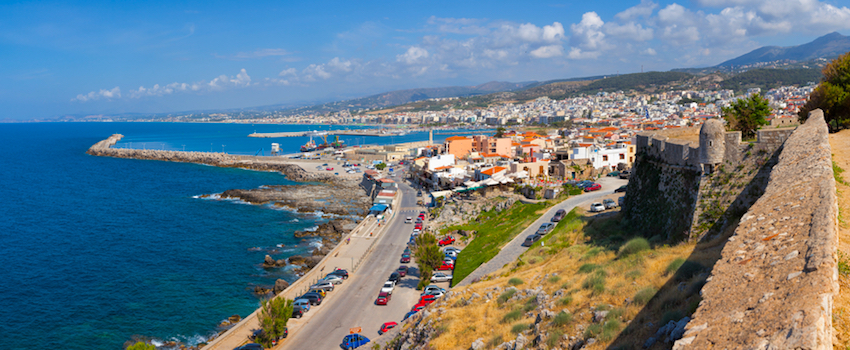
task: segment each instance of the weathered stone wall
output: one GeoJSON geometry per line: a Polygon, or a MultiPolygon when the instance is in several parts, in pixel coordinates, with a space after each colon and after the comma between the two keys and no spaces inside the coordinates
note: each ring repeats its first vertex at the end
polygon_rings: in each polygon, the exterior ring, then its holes
{"type": "Polygon", "coordinates": [[[722,253],[701,293],[703,300],[687,326],[685,335],[675,344],[674,349],[832,349],[832,296],[838,292],[837,271],[837,205],[827,126],[820,110],[812,111],[806,124],[798,128],[786,141],[763,194],[747,211],[722,253]]]}

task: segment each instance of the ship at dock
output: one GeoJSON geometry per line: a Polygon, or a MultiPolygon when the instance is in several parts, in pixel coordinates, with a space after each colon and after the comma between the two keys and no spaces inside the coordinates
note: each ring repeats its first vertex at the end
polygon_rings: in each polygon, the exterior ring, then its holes
{"type": "Polygon", "coordinates": [[[333,141],[329,143],[327,139],[327,135],[320,135],[323,141],[323,144],[316,145],[311,136],[309,141],[304,145],[301,146],[301,152],[305,152],[320,151],[328,148],[332,148],[337,149],[345,147],[344,141],[340,140],[338,136],[335,136],[333,141]]]}

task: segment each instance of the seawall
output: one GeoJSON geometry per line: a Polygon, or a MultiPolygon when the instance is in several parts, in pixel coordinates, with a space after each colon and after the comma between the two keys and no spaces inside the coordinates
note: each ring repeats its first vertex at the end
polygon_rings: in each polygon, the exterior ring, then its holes
{"type": "Polygon", "coordinates": [[[703,299],[693,316],[682,339],[675,342],[674,349],[833,349],[832,311],[833,296],[838,292],[837,254],[838,234],[838,208],[827,126],[820,110],[814,110],[805,124],[796,129],[785,142],[762,195],[744,214],[732,237],[728,240],[701,293],[703,299]]]}

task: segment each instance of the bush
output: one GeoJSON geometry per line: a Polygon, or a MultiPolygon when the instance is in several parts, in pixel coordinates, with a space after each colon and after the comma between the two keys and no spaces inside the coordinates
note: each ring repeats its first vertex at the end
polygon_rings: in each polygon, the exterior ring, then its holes
{"type": "Polygon", "coordinates": [[[546,280],[550,283],[556,283],[560,281],[561,279],[561,277],[556,275],[552,276],[551,276],[546,280]]]}
{"type": "Polygon", "coordinates": [[[633,270],[626,273],[625,276],[627,278],[634,280],[643,275],[643,272],[640,270],[633,270]]]}
{"type": "Polygon", "coordinates": [[[560,311],[555,317],[553,321],[553,324],[557,326],[565,326],[572,322],[573,318],[572,314],[568,313],[564,311],[560,311]]]}
{"type": "Polygon", "coordinates": [[[559,344],[561,339],[564,333],[558,330],[553,330],[555,331],[551,331],[547,340],[546,343],[549,347],[550,348],[555,348],[559,344]]]}
{"type": "Polygon", "coordinates": [[[681,320],[684,316],[682,312],[678,310],[669,310],[664,313],[662,319],[661,326],[665,325],[671,321],[677,322],[677,321],[681,320]]]}
{"type": "Polygon", "coordinates": [[[686,260],[685,259],[680,257],[676,259],[669,263],[665,270],[665,274],[668,275],[678,270],[686,260]]]}
{"type": "Polygon", "coordinates": [[[559,300],[559,302],[561,305],[568,306],[572,303],[573,299],[571,296],[565,296],[559,300]]]}
{"type": "Polygon", "coordinates": [[[634,303],[638,305],[646,305],[654,296],[657,292],[657,289],[653,287],[646,287],[637,292],[633,298],[634,303]]]}
{"type": "Polygon", "coordinates": [[[586,260],[594,257],[601,253],[601,249],[598,247],[594,247],[586,252],[582,257],[581,260],[586,260]]]}
{"type": "Polygon", "coordinates": [[[284,298],[273,298],[262,301],[259,314],[257,316],[260,327],[265,331],[255,341],[261,344],[265,347],[272,347],[272,341],[281,337],[293,312],[293,300],[284,298]]]}
{"type": "MultiPolygon", "coordinates": [[[[525,323],[517,323],[511,328],[511,332],[517,334],[515,333],[520,333],[530,328],[530,325],[525,323]]],[[[497,345],[501,344],[500,342],[499,344],[495,344],[497,345]]]]}
{"type": "Polygon", "coordinates": [[[605,275],[604,270],[600,270],[595,274],[586,278],[582,285],[582,288],[590,290],[595,294],[602,294],[605,290],[605,275]]]}
{"type": "Polygon", "coordinates": [[[134,344],[129,346],[126,350],[156,350],[156,348],[154,345],[145,343],[146,342],[139,341],[134,344]]]}
{"type": "Polygon", "coordinates": [[[608,313],[605,318],[607,320],[617,320],[621,318],[624,315],[625,311],[623,308],[615,308],[611,310],[608,313]]]}
{"type": "Polygon", "coordinates": [[[644,251],[650,249],[650,244],[646,239],[642,238],[633,238],[624,244],[620,249],[618,253],[618,258],[621,258],[644,251]]]}
{"type": "Polygon", "coordinates": [[[595,338],[600,334],[601,334],[603,327],[601,324],[593,324],[589,326],[585,330],[584,334],[584,338],[586,339],[591,338],[595,338]]]}
{"type": "Polygon", "coordinates": [[[498,304],[500,305],[508,301],[516,292],[517,291],[513,289],[503,292],[497,299],[498,304]]]}
{"type": "Polygon", "coordinates": [[[601,266],[594,264],[589,263],[587,264],[583,264],[583,265],[579,267],[578,272],[581,273],[588,273],[592,272],[601,266]]]}
{"type": "Polygon", "coordinates": [[[601,334],[598,335],[599,340],[604,341],[608,341],[613,340],[621,328],[621,324],[618,320],[610,319],[603,325],[601,334]]]}
{"type": "Polygon", "coordinates": [[[503,317],[502,322],[505,323],[509,323],[518,320],[522,317],[523,312],[520,310],[516,310],[509,312],[503,317]]]}
{"type": "Polygon", "coordinates": [[[524,282],[522,279],[518,278],[515,277],[508,280],[508,284],[515,286],[523,284],[524,282]]]}
{"type": "Polygon", "coordinates": [[[704,270],[704,266],[698,263],[691,261],[685,261],[678,270],[675,275],[675,278],[679,281],[685,281],[689,280],[704,270]]]}

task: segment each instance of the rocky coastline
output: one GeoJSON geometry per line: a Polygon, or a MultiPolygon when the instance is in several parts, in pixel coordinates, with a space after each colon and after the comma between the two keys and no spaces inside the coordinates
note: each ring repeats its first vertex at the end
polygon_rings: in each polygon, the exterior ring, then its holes
{"type": "MultiPolygon", "coordinates": [[[[297,185],[270,185],[255,189],[233,189],[225,191],[218,196],[223,199],[236,199],[256,205],[271,205],[302,213],[320,212],[324,214],[332,214],[338,217],[319,225],[315,230],[295,231],[294,236],[300,238],[321,238],[321,245],[305,255],[295,255],[282,259],[275,259],[270,251],[261,263],[264,269],[273,269],[294,266],[292,273],[300,277],[317,265],[342,239],[347,234],[357,226],[356,220],[350,218],[366,214],[371,202],[357,180],[343,178],[326,173],[312,173],[295,164],[288,163],[283,159],[250,157],[217,153],[112,148],[124,135],[115,134],[93,145],[86,153],[90,155],[119,158],[194,163],[219,167],[278,172],[290,180],[305,183],[297,185]]],[[[273,286],[254,286],[253,291],[256,296],[263,298],[282,292],[290,283],[278,278],[273,286]]],[[[239,315],[234,315],[217,326],[217,336],[223,333],[239,320],[232,322],[239,315]]],[[[177,343],[169,343],[162,348],[183,349],[196,349],[177,343]]]]}

